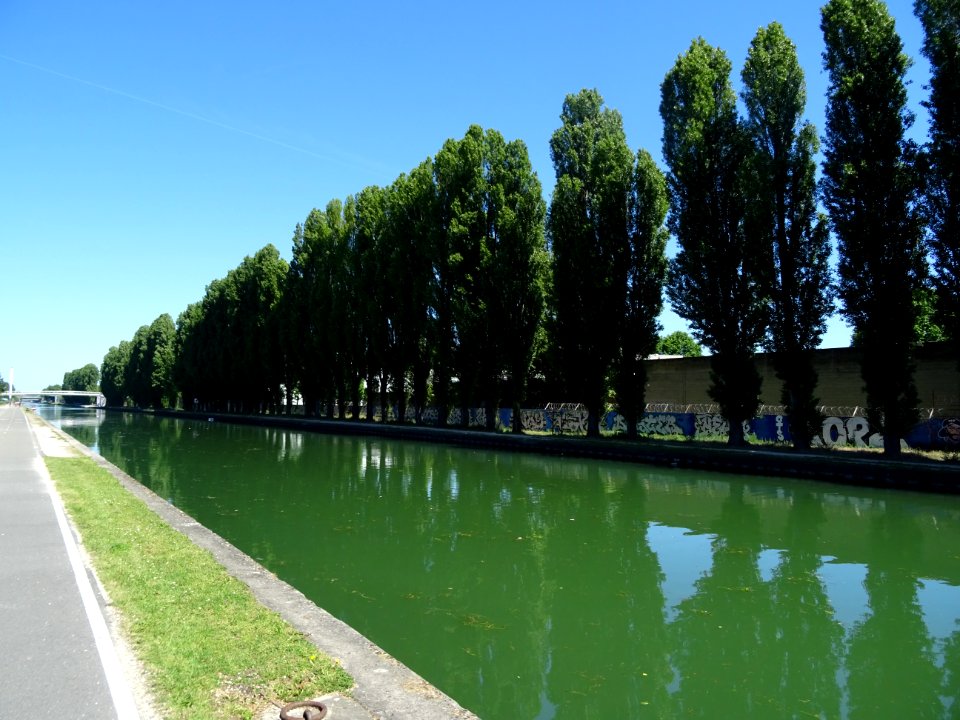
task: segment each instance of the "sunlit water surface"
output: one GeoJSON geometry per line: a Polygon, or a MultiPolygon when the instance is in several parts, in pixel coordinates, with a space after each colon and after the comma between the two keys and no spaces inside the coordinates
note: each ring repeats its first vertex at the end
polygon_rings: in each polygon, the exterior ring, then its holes
{"type": "Polygon", "coordinates": [[[586,718],[960,718],[960,501],[955,497],[857,489],[781,479],[749,478],[630,465],[455,448],[372,438],[332,436],[225,424],[43,407],[41,413],[254,558],[486,720],[586,718]]]}

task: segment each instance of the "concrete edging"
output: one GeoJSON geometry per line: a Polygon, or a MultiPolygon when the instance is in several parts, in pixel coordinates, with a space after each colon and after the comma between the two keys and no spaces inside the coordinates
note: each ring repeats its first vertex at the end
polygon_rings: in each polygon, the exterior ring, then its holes
{"type": "MultiPolygon", "coordinates": [[[[122,485],[169,525],[184,535],[196,545],[210,552],[229,574],[246,585],[261,604],[277,613],[294,628],[301,632],[321,651],[339,661],[355,682],[349,698],[331,697],[330,720],[359,720],[369,718],[388,720],[418,720],[477,719],[476,715],[466,709],[348,625],[316,605],[298,590],[280,579],[249,556],[171,504],[116,466],[40,418],[49,427],[73,447],[113,475],[122,485]]],[[[278,711],[270,710],[263,717],[276,718],[278,711]]]]}

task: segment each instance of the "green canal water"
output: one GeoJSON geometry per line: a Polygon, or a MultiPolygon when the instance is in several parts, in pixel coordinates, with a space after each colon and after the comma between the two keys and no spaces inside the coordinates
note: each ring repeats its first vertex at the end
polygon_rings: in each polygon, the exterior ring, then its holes
{"type": "Polygon", "coordinates": [[[543,720],[570,718],[960,718],[960,498],[858,489],[768,478],[748,478],[619,464],[484,451],[370,438],[334,436],[135,415],[43,408],[44,415],[270,569],[486,720],[543,720]]]}

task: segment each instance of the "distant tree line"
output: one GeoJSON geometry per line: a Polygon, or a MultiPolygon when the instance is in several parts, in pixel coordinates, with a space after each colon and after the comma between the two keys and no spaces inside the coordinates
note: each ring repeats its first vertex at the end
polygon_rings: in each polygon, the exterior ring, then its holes
{"type": "Polygon", "coordinates": [[[59,389],[67,391],[87,391],[94,392],[98,390],[100,379],[100,370],[94,363],[89,363],[81,368],[66,372],[64,375],[62,384],[59,389]]]}
{"type": "MultiPolygon", "coordinates": [[[[89,363],[84,366],[65,373],[61,384],[49,385],[43,388],[43,392],[68,391],[98,392],[100,380],[100,369],[94,363],[89,363]]],[[[66,396],[63,401],[69,404],[85,404],[89,402],[89,398],[66,396]]]]}
{"type": "Polygon", "coordinates": [[[475,126],[385,188],[374,186],[310,212],[294,231],[290,263],[270,244],[207,287],[205,295],[174,320],[165,314],[105,354],[100,387],[109,403],[240,412],[290,412],[297,396],[306,414],[369,419],[391,405],[421,421],[426,406],[437,407],[440,426],[453,408],[485,407],[488,427],[493,428],[495,408],[541,397],[584,403],[589,412],[589,434],[596,436],[604,404],[613,401],[633,433],[644,406],[645,357],[667,346],[658,338],[664,293],[711,355],[711,394],[730,423],[732,445],[744,442],[741,426],[759,407],[760,379],[752,358],[759,347],[773,352],[795,443],[806,448],[819,422],[812,356],[836,300],[864,350],[863,376],[872,421],[886,432],[891,455],[916,415],[912,349],[926,338],[960,338],[958,129],[960,5],[956,0],[918,0],[915,9],[925,31],[924,53],[931,63],[931,142],[919,148],[904,135],[913,121],[906,104],[905,73],[909,63],[886,6],[878,0],[831,0],[821,10],[828,88],[822,183],[816,183],[817,131],[804,117],[807,95],[795,48],[777,22],[757,31],[741,73],[742,116],[727,54],[698,37],[678,58],[661,85],[664,173],[645,149],[634,153],[627,145],[621,116],[594,89],[567,96],[550,147],[557,180],[548,208],[524,143],[475,126]],[[829,267],[831,230],[840,252],[836,282],[829,267]],[[679,250],[668,263],[665,244],[672,233],[679,250]]]}

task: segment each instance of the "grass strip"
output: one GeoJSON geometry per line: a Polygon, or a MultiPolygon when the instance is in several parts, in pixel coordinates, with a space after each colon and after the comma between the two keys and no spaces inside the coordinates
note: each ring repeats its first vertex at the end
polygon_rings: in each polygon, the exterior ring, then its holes
{"type": "Polygon", "coordinates": [[[348,689],[353,682],[337,663],[319,653],[311,643],[276,614],[260,605],[246,586],[228,574],[208,552],[197,547],[153,513],[140,500],[126,491],[112,475],[88,458],[47,458],[46,465],[102,582],[118,611],[137,657],[145,664],[151,689],[168,718],[253,718],[272,701],[288,702],[348,689]]]}

